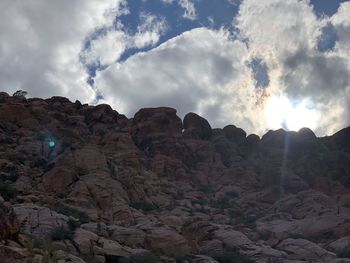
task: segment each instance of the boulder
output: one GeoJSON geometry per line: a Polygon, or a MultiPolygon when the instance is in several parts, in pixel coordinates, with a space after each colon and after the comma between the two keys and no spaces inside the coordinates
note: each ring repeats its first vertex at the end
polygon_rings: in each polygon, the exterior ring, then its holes
{"type": "Polygon", "coordinates": [[[134,248],[139,247],[143,247],[145,242],[146,234],[141,230],[137,229],[118,226],[113,226],[113,225],[108,227],[108,232],[112,233],[110,237],[111,239],[116,241],[120,243],[121,244],[134,248]]]}
{"type": "Polygon", "coordinates": [[[15,239],[19,233],[20,227],[19,223],[15,214],[13,210],[10,206],[5,204],[4,202],[0,200],[0,242],[1,240],[10,239],[15,239]]]}
{"type": "Polygon", "coordinates": [[[146,244],[149,249],[155,252],[160,254],[182,256],[188,255],[190,248],[186,239],[178,233],[172,230],[161,227],[157,227],[159,228],[154,228],[147,231],[146,236],[146,244]]]}
{"type": "Polygon", "coordinates": [[[189,138],[205,140],[209,139],[212,135],[212,130],[210,125],[207,120],[196,114],[191,112],[185,115],[183,122],[184,131],[184,135],[189,138]]]}
{"type": "Polygon", "coordinates": [[[27,252],[25,249],[21,248],[13,247],[2,245],[0,245],[0,254],[1,262],[4,263],[27,263],[27,252]]]}
{"type": "Polygon", "coordinates": [[[337,257],[332,253],[322,248],[316,244],[304,239],[297,239],[287,238],[277,245],[277,249],[285,251],[288,255],[288,259],[299,260],[317,260],[323,262],[329,262],[337,257]]]}
{"type": "Polygon", "coordinates": [[[331,251],[332,251],[337,254],[341,254],[347,251],[350,252],[350,236],[346,236],[334,241],[333,242],[329,244],[327,248],[331,251]]]}
{"type": "Polygon", "coordinates": [[[218,230],[217,229],[214,233],[214,237],[219,240],[223,243],[225,247],[232,249],[238,249],[245,246],[252,244],[252,242],[247,236],[242,233],[238,231],[236,231],[231,228],[227,226],[228,227],[223,227],[218,230]]]}
{"type": "Polygon", "coordinates": [[[36,238],[41,239],[50,238],[50,234],[53,229],[63,226],[67,226],[68,218],[67,216],[58,213],[46,207],[43,207],[32,204],[28,204],[18,204],[13,206],[16,215],[21,226],[21,232],[31,235],[36,238]]]}
{"type": "Polygon", "coordinates": [[[224,127],[223,130],[226,137],[228,139],[235,142],[240,142],[244,141],[246,137],[246,133],[244,130],[233,125],[228,125],[224,127]]]}
{"type": "Polygon", "coordinates": [[[89,254],[93,253],[94,247],[95,246],[97,245],[97,241],[99,240],[99,236],[89,231],[85,230],[81,228],[77,228],[79,229],[76,229],[74,235],[74,240],[73,238],[74,243],[79,250],[79,252],[85,255],[89,255],[89,254]]]}
{"type": "Polygon", "coordinates": [[[153,156],[157,153],[160,153],[169,156],[181,156],[183,149],[181,138],[182,138],[182,121],[176,114],[176,110],[171,108],[161,107],[159,108],[148,108],[139,110],[135,115],[132,122],[131,134],[134,141],[138,148],[148,155],[153,156]]]}

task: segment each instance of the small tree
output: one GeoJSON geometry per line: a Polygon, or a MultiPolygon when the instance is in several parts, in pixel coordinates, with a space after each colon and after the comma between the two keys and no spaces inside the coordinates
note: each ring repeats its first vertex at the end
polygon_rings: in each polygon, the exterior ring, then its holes
{"type": "Polygon", "coordinates": [[[21,90],[17,90],[17,91],[13,93],[13,97],[24,97],[25,98],[28,93],[28,92],[21,90]]]}

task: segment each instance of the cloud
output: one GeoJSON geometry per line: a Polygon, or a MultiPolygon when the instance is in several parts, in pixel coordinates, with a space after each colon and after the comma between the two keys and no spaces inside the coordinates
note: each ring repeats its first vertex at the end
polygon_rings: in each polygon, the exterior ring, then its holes
{"type": "Polygon", "coordinates": [[[249,103],[254,100],[250,99],[249,85],[244,84],[251,73],[245,63],[247,52],[246,46],[241,42],[230,39],[226,31],[215,31],[204,28],[199,28],[184,33],[177,37],[146,53],[139,53],[122,63],[118,63],[99,73],[96,79],[96,86],[101,92],[106,102],[112,104],[115,108],[131,117],[140,107],[168,106],[177,108],[180,117],[192,110],[210,119],[213,126],[223,126],[229,123],[238,122],[243,125],[251,131],[254,130],[250,122],[244,114],[251,110],[249,103]]]}
{"type": "MultiPolygon", "coordinates": [[[[350,10],[350,2],[343,3],[336,14],[331,18],[326,17],[317,18],[309,1],[284,0],[286,1],[272,0],[261,1],[257,0],[244,0],[241,4],[235,23],[239,31],[239,38],[248,43],[248,51],[252,57],[260,57],[266,64],[271,82],[266,88],[267,93],[272,97],[277,96],[287,96],[295,104],[301,103],[306,99],[310,102],[312,109],[317,111],[322,118],[318,120],[316,133],[320,135],[329,134],[349,124],[348,110],[349,101],[343,98],[349,98],[350,76],[349,70],[350,54],[347,47],[349,43],[350,21],[348,14],[350,10]],[[323,52],[319,51],[319,43],[322,39],[324,28],[330,25],[337,34],[334,47],[323,52]]],[[[262,103],[263,107],[268,103],[268,99],[262,103]]]]}
{"type": "MultiPolygon", "coordinates": [[[[277,120],[266,109],[270,102],[270,98],[283,100],[289,98],[291,107],[295,106],[299,115],[302,108],[317,121],[309,118],[310,126],[317,122],[316,131],[318,135],[331,134],[349,123],[347,107],[349,95],[349,56],[343,43],[347,41],[346,34],[342,32],[347,30],[347,6],[342,5],[333,18],[317,18],[309,2],[290,0],[283,1],[275,0],[260,1],[256,0],[243,0],[240,6],[239,13],[234,22],[239,32],[236,40],[227,32],[223,30],[216,31],[203,28],[191,30],[167,42],[149,52],[139,54],[122,63],[117,63],[98,75],[96,85],[110,104],[131,116],[139,107],[170,106],[177,108],[181,116],[190,111],[198,112],[208,119],[213,126],[220,127],[232,123],[242,127],[249,132],[263,133],[271,127],[271,118],[277,120]],[[331,24],[335,32],[340,32],[333,49],[321,53],[318,48],[324,27],[331,24]]],[[[298,127],[294,116],[293,127],[298,127]]],[[[283,125],[286,121],[281,119],[279,125],[283,125]]]]}
{"type": "MultiPolygon", "coordinates": [[[[309,0],[256,0],[228,1],[235,5],[240,2],[238,15],[232,23],[236,28],[234,36],[224,29],[216,30],[198,28],[182,33],[158,46],[160,40],[173,25],[168,25],[166,19],[147,12],[132,15],[141,22],[132,33],[116,18],[129,13],[126,0],[87,1],[81,0],[68,0],[56,1],[34,0],[20,1],[2,0],[0,4],[0,88],[11,93],[19,89],[28,90],[30,95],[43,97],[59,95],[88,102],[94,101],[97,92],[102,94],[105,102],[110,103],[119,111],[131,116],[141,107],[169,106],[178,108],[180,117],[190,111],[194,111],[206,117],[214,127],[221,127],[231,123],[242,127],[247,131],[262,134],[271,127],[266,108],[273,98],[290,99],[290,107],[303,103],[319,116],[316,133],[320,135],[330,134],[350,123],[350,15],[350,2],[344,2],[332,17],[316,17],[309,0]],[[91,68],[98,69],[94,87],[90,87],[86,82],[91,68]]],[[[161,0],[166,4],[177,3],[184,11],[184,18],[193,20],[198,18],[193,0],[161,0]]],[[[277,119],[277,125],[283,122],[277,119]]]]}
{"type": "Polygon", "coordinates": [[[110,0],[103,1],[95,0],[90,1],[78,0],[72,1],[68,0],[56,1],[34,0],[20,1],[4,0],[0,2],[0,77],[1,89],[11,93],[19,89],[27,90],[30,96],[36,96],[45,97],[55,95],[66,96],[72,99],[79,99],[83,101],[91,101],[95,96],[93,90],[86,85],[87,74],[80,64],[79,55],[85,38],[98,28],[112,25],[114,18],[117,14],[122,1],[110,0]]]}
{"type": "Polygon", "coordinates": [[[159,18],[153,15],[144,13],[141,13],[140,16],[141,24],[137,27],[137,32],[134,37],[134,46],[138,48],[141,48],[150,45],[152,46],[158,43],[160,36],[164,34],[167,30],[167,26],[165,18],[159,18]]]}
{"type": "Polygon", "coordinates": [[[184,10],[184,12],[183,17],[190,20],[195,20],[197,17],[196,10],[194,4],[194,3],[189,0],[179,0],[179,4],[184,10]]]}
{"type": "Polygon", "coordinates": [[[130,40],[128,35],[121,30],[117,30],[111,29],[102,34],[96,39],[91,40],[90,47],[86,49],[81,53],[81,57],[85,65],[109,65],[117,61],[130,44],[130,40]]]}
{"type": "Polygon", "coordinates": [[[87,67],[95,67],[99,68],[108,66],[118,61],[125,51],[131,48],[136,48],[140,49],[149,46],[153,46],[158,43],[160,36],[166,32],[167,26],[165,18],[159,18],[153,15],[144,13],[140,13],[140,23],[137,28],[137,32],[134,34],[129,33],[120,22],[105,28],[101,33],[92,35],[91,39],[88,40],[89,45],[80,54],[83,64],[87,67]]]}

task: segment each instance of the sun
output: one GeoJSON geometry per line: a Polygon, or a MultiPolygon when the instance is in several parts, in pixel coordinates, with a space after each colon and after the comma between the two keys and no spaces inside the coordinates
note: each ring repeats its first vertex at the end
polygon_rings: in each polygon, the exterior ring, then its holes
{"type": "Polygon", "coordinates": [[[285,96],[273,96],[268,99],[265,108],[265,116],[268,123],[269,128],[273,129],[284,128],[293,131],[297,131],[303,127],[307,127],[311,129],[316,129],[319,116],[317,109],[312,108],[312,104],[309,100],[305,99],[299,102],[293,102],[285,96]]]}

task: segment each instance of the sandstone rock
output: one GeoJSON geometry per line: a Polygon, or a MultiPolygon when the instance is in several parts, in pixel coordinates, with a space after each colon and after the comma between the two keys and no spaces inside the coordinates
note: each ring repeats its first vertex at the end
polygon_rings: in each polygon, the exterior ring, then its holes
{"type": "Polygon", "coordinates": [[[190,248],[186,239],[182,236],[176,232],[165,228],[160,227],[147,231],[146,236],[146,244],[148,248],[157,253],[168,255],[185,256],[190,252],[190,248]]]}
{"type": "Polygon", "coordinates": [[[210,138],[212,134],[211,126],[209,125],[208,121],[196,114],[191,112],[191,113],[186,114],[183,121],[183,125],[185,130],[184,135],[190,138],[206,140],[210,138]]]}
{"type": "Polygon", "coordinates": [[[146,235],[142,230],[123,227],[117,226],[108,226],[108,231],[112,233],[110,237],[111,239],[116,241],[120,243],[121,244],[134,248],[139,247],[143,247],[145,241],[146,235]]]}
{"type": "MultiPolygon", "coordinates": [[[[188,114],[182,123],[174,108],[158,108],[142,109],[130,120],[107,105],[90,106],[59,97],[44,100],[36,98],[26,100],[0,94],[0,179],[2,194],[6,194],[8,185],[15,187],[18,194],[5,207],[13,206],[19,223],[10,220],[9,211],[0,206],[0,236],[2,243],[1,253],[27,261],[28,257],[25,242],[31,234],[35,239],[45,239],[52,230],[67,225],[69,218],[54,211],[60,211],[73,217],[79,217],[84,224],[76,229],[73,240],[52,241],[52,255],[59,257],[59,262],[81,262],[83,255],[97,263],[107,263],[122,260],[175,262],[177,257],[188,256],[195,262],[216,262],[213,258],[222,258],[235,251],[257,263],[346,262],[325,249],[341,254],[350,233],[350,151],[347,128],[332,136],[317,138],[311,130],[304,128],[296,132],[279,130],[269,132],[260,139],[256,134],[247,136],[244,131],[232,125],[212,130],[208,122],[194,113],[188,114]],[[49,147],[49,139],[57,143],[53,150],[49,147]],[[70,254],[62,255],[67,250],[70,254]]],[[[43,261],[45,250],[35,249],[35,260],[43,261]]]]}
{"type": "Polygon", "coordinates": [[[94,246],[97,245],[97,242],[99,239],[98,235],[95,234],[89,231],[85,230],[81,228],[79,228],[75,230],[74,237],[73,241],[79,250],[80,253],[87,255],[91,254],[93,251],[94,246]]]}
{"type": "Polygon", "coordinates": [[[109,105],[105,104],[100,104],[95,107],[88,109],[84,112],[85,117],[85,121],[88,123],[98,122],[109,123],[117,120],[119,116],[118,112],[114,111],[109,105]]]}
{"type": "Polygon", "coordinates": [[[247,245],[252,244],[252,242],[247,236],[240,232],[234,230],[229,227],[224,227],[214,232],[214,237],[223,242],[223,244],[227,247],[231,249],[235,249],[246,246],[247,245]]]}
{"type": "Polygon", "coordinates": [[[226,137],[227,138],[235,142],[242,142],[246,137],[246,133],[244,130],[233,125],[228,125],[223,128],[224,133],[226,137]]]}
{"type": "Polygon", "coordinates": [[[219,262],[214,259],[210,257],[202,255],[195,255],[192,260],[192,262],[197,263],[217,263],[219,262]]]}
{"type": "Polygon", "coordinates": [[[8,93],[4,92],[0,92],[0,98],[2,99],[11,97],[10,96],[8,93]]]}
{"type": "Polygon", "coordinates": [[[42,207],[32,204],[18,204],[13,206],[16,215],[21,226],[21,232],[32,235],[32,236],[40,239],[49,237],[51,231],[56,228],[62,226],[66,226],[68,220],[67,216],[60,214],[46,207],[42,207]]]}
{"type": "Polygon", "coordinates": [[[200,254],[208,255],[209,256],[215,258],[221,258],[224,253],[223,242],[217,239],[213,239],[211,240],[202,242],[199,249],[200,254]]]}
{"type": "Polygon", "coordinates": [[[131,254],[131,250],[120,245],[118,242],[104,238],[99,238],[96,246],[93,247],[94,253],[98,254],[103,255],[106,257],[111,258],[123,257],[127,256],[131,254]]]}
{"type": "Polygon", "coordinates": [[[9,239],[15,239],[20,229],[19,223],[13,210],[9,205],[5,205],[0,199],[0,241],[2,240],[9,239]]]}
{"type": "Polygon", "coordinates": [[[11,247],[2,245],[0,245],[0,254],[1,262],[6,263],[27,263],[27,253],[25,250],[25,249],[15,247],[11,247]]]}
{"type": "Polygon", "coordinates": [[[211,224],[211,223],[204,219],[198,217],[194,217],[189,219],[188,220],[183,226],[182,231],[181,231],[186,238],[188,240],[189,240],[193,250],[198,250],[198,246],[201,242],[209,240],[213,238],[213,234],[218,228],[218,227],[211,224]]]}
{"type": "Polygon", "coordinates": [[[349,138],[350,140],[350,126],[339,131],[332,136],[332,140],[337,146],[337,147],[349,149],[350,147],[349,138]]]}
{"type": "Polygon", "coordinates": [[[89,223],[82,224],[80,227],[85,230],[92,232],[99,236],[108,237],[109,233],[109,230],[106,224],[102,223],[98,222],[100,223],[89,222],[89,223]]]}
{"type": "Polygon", "coordinates": [[[260,137],[258,135],[254,134],[249,134],[251,135],[248,135],[246,139],[248,144],[252,146],[256,146],[259,142],[260,141],[260,137]]]}
{"type": "Polygon", "coordinates": [[[340,254],[345,252],[346,251],[350,251],[350,236],[345,236],[347,237],[343,237],[329,244],[327,248],[337,254],[340,254]]]}
{"type": "Polygon", "coordinates": [[[330,262],[327,260],[333,260],[336,256],[330,252],[327,251],[315,244],[307,240],[301,239],[293,239],[289,238],[284,240],[279,244],[278,243],[277,248],[284,251],[289,254],[288,255],[289,260],[290,259],[303,260],[316,260],[330,262]]]}
{"type": "Polygon", "coordinates": [[[84,263],[86,262],[82,259],[76,256],[70,254],[62,250],[57,250],[56,252],[55,250],[53,254],[57,261],[57,263],[84,263]]]}
{"type": "Polygon", "coordinates": [[[44,174],[42,183],[45,190],[50,191],[48,192],[63,193],[67,191],[70,186],[74,183],[79,180],[79,176],[77,170],[70,168],[57,166],[48,172],[44,174]]]}
{"type": "Polygon", "coordinates": [[[135,143],[140,149],[148,154],[154,155],[156,153],[161,153],[167,155],[172,155],[181,156],[182,149],[181,140],[182,121],[176,114],[176,110],[174,109],[163,107],[158,108],[140,109],[135,115],[133,119],[132,136],[135,143]]]}

